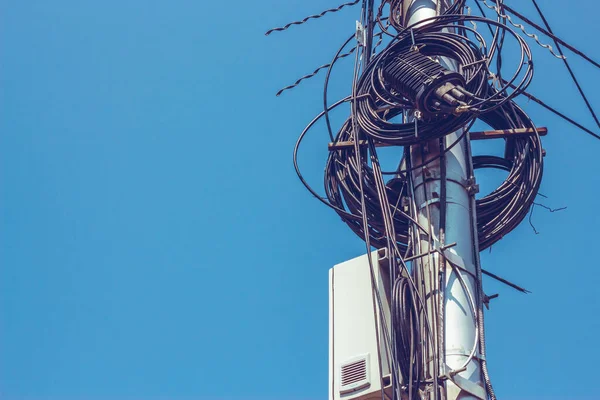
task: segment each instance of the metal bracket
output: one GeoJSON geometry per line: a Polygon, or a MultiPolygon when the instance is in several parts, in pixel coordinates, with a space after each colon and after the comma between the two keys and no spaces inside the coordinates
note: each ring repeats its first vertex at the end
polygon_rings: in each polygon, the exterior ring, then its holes
{"type": "Polygon", "coordinates": [[[421,210],[425,208],[430,205],[435,204],[433,203],[438,203],[440,202],[440,198],[431,198],[423,203],[419,206],[419,210],[421,210]]]}
{"type": "Polygon", "coordinates": [[[445,259],[447,261],[454,267],[459,270],[469,275],[477,280],[476,269],[474,264],[467,264],[464,259],[451,250],[449,251],[442,251],[442,255],[445,259]]]}
{"type": "Polygon", "coordinates": [[[408,197],[402,197],[401,204],[402,207],[404,212],[407,213],[410,211],[410,198],[408,197]]]}
{"type": "Polygon", "coordinates": [[[358,43],[362,46],[364,46],[366,42],[366,32],[361,22],[360,21],[356,21],[356,39],[358,43]]]}
{"type": "Polygon", "coordinates": [[[448,376],[448,379],[454,383],[458,387],[462,390],[467,392],[481,400],[485,400],[487,397],[486,390],[482,387],[464,378],[457,374],[452,376],[448,376]]]}
{"type": "Polygon", "coordinates": [[[478,193],[479,193],[479,186],[476,182],[475,177],[474,177],[467,179],[466,186],[467,192],[472,196],[478,193]]]}
{"type": "MultiPolygon", "coordinates": [[[[500,130],[469,132],[470,140],[480,140],[502,138],[509,138],[530,136],[536,133],[540,136],[546,136],[548,132],[547,127],[538,127],[537,129],[527,128],[508,129],[500,130]]],[[[354,141],[341,141],[339,142],[331,142],[328,146],[329,151],[348,149],[354,149],[354,141]]],[[[374,141],[375,147],[387,147],[394,146],[393,144],[374,141]]],[[[368,141],[360,139],[359,144],[361,146],[366,146],[368,141]]],[[[369,96],[368,94],[360,96],[369,96]]],[[[360,42],[357,35],[357,40],[360,42]]]]}
{"type": "MultiPolygon", "coordinates": [[[[422,184],[436,180],[441,181],[441,176],[438,170],[434,170],[428,169],[426,165],[423,169],[424,173],[416,177],[414,184],[415,188],[419,188],[422,184]]],[[[451,171],[447,171],[446,180],[448,182],[452,182],[466,188],[467,186],[467,180],[463,179],[460,175],[451,171]]]]}
{"type": "MultiPolygon", "coordinates": [[[[450,348],[452,349],[447,349],[445,353],[447,355],[459,356],[470,357],[470,352],[466,352],[463,348],[450,348]]],[[[474,359],[477,359],[482,361],[486,361],[486,358],[477,351],[473,356],[474,359]]],[[[460,371],[450,370],[449,374],[451,375],[456,374],[460,371]]]]}
{"type": "Polygon", "coordinates": [[[498,295],[500,294],[494,294],[489,296],[484,294],[483,296],[483,300],[482,301],[487,310],[491,309],[490,308],[490,300],[494,299],[500,296],[498,295]]]}
{"type": "Polygon", "coordinates": [[[407,262],[420,258],[430,255],[430,254],[439,253],[443,255],[443,251],[452,247],[456,246],[458,244],[455,242],[444,246],[440,246],[438,241],[434,239],[435,247],[433,249],[420,254],[414,255],[404,259],[405,262],[407,262]]]}

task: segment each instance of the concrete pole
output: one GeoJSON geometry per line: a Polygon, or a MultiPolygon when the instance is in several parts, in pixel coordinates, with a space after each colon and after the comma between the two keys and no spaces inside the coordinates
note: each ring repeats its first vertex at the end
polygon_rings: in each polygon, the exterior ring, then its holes
{"type": "MultiPolygon", "coordinates": [[[[440,375],[448,374],[452,377],[441,386],[447,400],[487,398],[480,360],[480,350],[476,320],[479,312],[480,295],[477,280],[478,248],[476,231],[471,152],[469,139],[465,138],[445,154],[445,158],[440,159],[440,140],[434,140],[410,149],[412,165],[417,166],[433,159],[425,168],[418,168],[412,172],[414,198],[413,203],[417,210],[419,224],[429,230],[438,245],[457,243],[444,252],[448,255],[444,261],[437,253],[413,262],[413,274],[417,283],[422,282],[425,291],[429,317],[441,349],[435,349],[442,361],[438,371],[440,375]],[[440,226],[442,187],[442,162],[445,163],[446,204],[445,209],[445,229],[440,226]],[[464,268],[468,273],[452,267],[451,262],[464,268]]],[[[403,9],[404,25],[411,25],[436,15],[438,0],[405,0],[403,9]]],[[[417,236],[416,243],[420,243],[420,252],[429,251],[430,241],[422,234],[417,236]]],[[[448,134],[444,139],[446,148],[455,142],[462,132],[448,134]]],[[[456,69],[456,65],[449,59],[441,62],[451,69],[456,69]]],[[[429,376],[433,378],[434,369],[431,361],[429,365],[429,376]]]]}

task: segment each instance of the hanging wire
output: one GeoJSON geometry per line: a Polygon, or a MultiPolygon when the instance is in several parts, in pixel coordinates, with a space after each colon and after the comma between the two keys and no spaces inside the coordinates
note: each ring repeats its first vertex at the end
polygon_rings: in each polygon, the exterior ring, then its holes
{"type": "Polygon", "coordinates": [[[278,32],[286,30],[292,26],[297,25],[301,25],[313,19],[318,19],[329,13],[333,13],[338,12],[344,8],[344,7],[351,6],[358,4],[360,0],[353,0],[355,1],[345,3],[335,8],[328,9],[318,14],[308,16],[301,20],[297,21],[291,22],[282,27],[278,27],[268,30],[265,34],[265,36],[268,36],[274,32],[278,32]]]}
{"type": "MultiPolygon", "coordinates": [[[[497,20],[486,18],[483,7],[476,3],[483,16],[473,16],[463,0],[444,5],[439,2],[438,15],[406,27],[402,0],[383,0],[376,9],[373,0],[363,0],[360,21],[361,30],[353,47],[344,53],[354,35],[341,46],[329,64],[324,64],[278,92],[277,96],[326,69],[323,96],[323,109],[301,133],[294,149],[294,166],[301,181],[318,200],[335,211],[351,230],[365,242],[372,281],[374,312],[382,314],[382,290],[390,295],[390,320],[376,326],[378,346],[386,355],[392,370],[392,400],[418,400],[426,392],[435,400],[440,400],[442,382],[459,373],[478,357],[488,398],[496,399],[487,370],[483,313],[483,304],[489,298],[483,294],[482,275],[487,275],[523,293],[527,290],[481,268],[478,251],[488,248],[514,230],[539,205],[554,213],[565,208],[552,209],[535,202],[543,174],[543,152],[536,125],[514,101],[521,95],[534,101],[595,137],[599,135],[549,106],[526,91],[533,77],[532,53],[519,31],[563,61],[571,71],[559,44],[576,52],[555,36],[542,15],[547,30],[533,26],[553,39],[558,53],[505,14],[503,9],[526,21],[498,0],[493,7],[484,0],[477,0],[497,13],[497,20]],[[533,134],[506,138],[505,157],[486,155],[471,156],[469,145],[465,155],[472,163],[468,168],[468,180],[474,182],[474,171],[485,167],[507,171],[507,177],[496,189],[476,200],[472,196],[469,206],[473,215],[471,223],[476,234],[472,239],[475,273],[450,262],[445,252],[446,244],[446,207],[448,200],[445,183],[448,178],[444,167],[439,168],[441,181],[439,198],[431,198],[427,191],[418,195],[425,198],[424,206],[416,203],[414,175],[423,175],[434,162],[444,164],[449,151],[470,138],[470,127],[480,120],[496,130],[528,130],[533,134]],[[461,368],[447,372],[443,353],[444,343],[444,283],[448,278],[445,273],[455,274],[466,298],[476,331],[475,339],[461,368]],[[324,174],[324,194],[313,188],[302,175],[298,163],[298,152],[305,137],[323,117],[331,143],[324,174]],[[336,62],[354,54],[351,94],[333,104],[328,103],[329,80],[336,62]],[[381,289],[376,283],[375,268],[371,252],[373,248],[385,249],[389,260],[390,287],[381,289]],[[383,171],[378,153],[381,146],[399,148],[404,156],[395,171],[383,171]],[[510,75],[502,55],[505,42],[510,40],[518,46],[517,60],[510,75]],[[328,113],[340,106],[349,107],[349,116],[337,130],[333,127],[328,113]],[[445,70],[438,65],[441,58],[456,60],[460,72],[445,70]],[[419,223],[421,207],[428,221],[439,217],[439,232],[434,232],[432,225],[419,223]],[[426,157],[423,148],[425,142],[435,143],[439,150],[436,156],[426,157]],[[447,143],[447,133],[461,130],[454,142],[447,143]],[[450,76],[454,72],[460,75],[436,85],[442,77],[450,76]],[[416,156],[410,151],[418,145],[423,153],[416,156]],[[439,216],[429,201],[439,202],[439,216]],[[425,264],[438,267],[426,271],[425,264]],[[473,279],[473,287],[465,279],[473,279]]],[[[270,31],[283,30],[359,2],[355,1],[270,31]]],[[[378,357],[378,368],[382,372],[382,360],[378,357]]],[[[388,395],[381,389],[382,400],[388,395]]]]}
{"type": "MultiPolygon", "coordinates": [[[[596,123],[600,129],[600,122],[595,112],[583,90],[570,65],[568,61],[564,56],[562,51],[556,39],[554,40],[557,50],[563,58],[566,67],[572,80],[576,86],[589,111],[596,123]]],[[[545,16],[538,5],[537,0],[532,0],[533,3],[545,26],[549,33],[554,34],[545,16]]]]}

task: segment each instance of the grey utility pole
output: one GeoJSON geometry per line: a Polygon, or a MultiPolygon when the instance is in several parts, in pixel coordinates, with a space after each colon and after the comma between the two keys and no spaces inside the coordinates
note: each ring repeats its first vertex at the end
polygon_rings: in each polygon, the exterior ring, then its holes
{"type": "MultiPolygon", "coordinates": [[[[435,352],[439,355],[440,363],[434,370],[430,356],[428,369],[431,380],[435,370],[448,378],[442,386],[446,400],[487,399],[484,371],[483,316],[480,285],[481,280],[475,210],[475,184],[472,165],[470,143],[467,136],[448,151],[444,150],[456,142],[462,131],[447,134],[441,141],[437,139],[410,149],[412,166],[418,166],[427,163],[424,168],[417,168],[412,171],[413,205],[417,211],[419,225],[430,231],[428,236],[414,229],[413,234],[416,253],[424,254],[431,250],[432,245],[437,248],[452,243],[456,245],[444,251],[444,258],[437,251],[415,261],[412,268],[414,281],[423,283],[432,333],[437,339],[435,352]]],[[[437,10],[444,9],[445,0],[413,0],[404,2],[404,26],[408,26],[437,15],[437,10]]],[[[449,69],[457,70],[457,65],[451,60],[440,59],[449,69]]]]}

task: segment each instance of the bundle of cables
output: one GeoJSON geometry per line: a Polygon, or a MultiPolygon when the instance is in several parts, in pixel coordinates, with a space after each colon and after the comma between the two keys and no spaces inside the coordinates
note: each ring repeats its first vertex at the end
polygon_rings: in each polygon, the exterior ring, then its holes
{"type": "Polygon", "coordinates": [[[393,286],[391,310],[395,336],[394,341],[396,345],[394,350],[400,374],[404,379],[406,383],[406,390],[410,400],[420,399],[418,390],[420,382],[424,379],[423,373],[422,356],[419,351],[423,347],[422,340],[423,340],[418,321],[420,312],[419,307],[416,303],[409,279],[400,275],[395,281],[393,286]]]}
{"type": "MultiPolygon", "coordinates": [[[[472,34],[479,39],[477,45],[465,36],[443,31],[451,22],[474,20],[510,30],[497,22],[478,17],[446,15],[426,25],[402,31],[388,47],[372,59],[357,84],[354,117],[348,118],[339,131],[333,143],[369,139],[376,143],[409,146],[445,136],[449,133],[462,129],[461,140],[477,118],[496,129],[535,128],[534,124],[512,99],[526,87],[532,77],[531,58],[527,45],[518,39],[524,57],[513,76],[508,82],[520,81],[510,93],[508,84],[496,89],[488,80],[493,75],[486,61],[489,55],[482,37],[474,29],[472,34]],[[418,110],[420,119],[414,118],[410,122],[395,122],[399,115],[406,121],[414,109],[418,110]],[[457,65],[459,73],[453,72],[441,65],[440,60],[457,65]]],[[[514,229],[525,217],[537,193],[542,177],[542,150],[539,136],[534,135],[511,138],[509,147],[514,150],[504,158],[492,156],[477,156],[473,158],[474,168],[499,168],[509,172],[507,179],[493,192],[477,201],[478,231],[480,250],[485,249],[514,229]]],[[[352,146],[330,152],[325,171],[325,189],[328,202],[357,235],[365,240],[367,235],[374,246],[383,247],[387,241],[379,198],[375,187],[373,171],[366,161],[368,150],[364,145],[358,155],[352,146]],[[369,221],[369,233],[364,233],[363,216],[369,221]],[[367,215],[361,214],[363,200],[367,215]],[[359,176],[363,178],[361,196],[359,176]]],[[[391,205],[397,243],[402,248],[407,249],[410,218],[402,207],[407,196],[406,175],[409,171],[399,168],[394,179],[386,184],[387,196],[391,205]]],[[[422,166],[412,166],[413,170],[422,166]]]]}
{"type": "MultiPolygon", "coordinates": [[[[479,120],[496,130],[529,128],[534,134],[507,138],[505,156],[474,156],[473,169],[493,168],[507,171],[507,177],[497,189],[476,201],[477,233],[480,251],[487,248],[509,233],[526,217],[541,183],[543,164],[541,141],[530,118],[515,102],[514,98],[525,91],[533,76],[531,52],[524,40],[501,21],[461,14],[465,1],[456,1],[445,13],[412,26],[402,26],[402,0],[390,0],[381,4],[390,6],[389,25],[384,26],[379,15],[376,19],[383,35],[388,35],[389,43],[378,54],[365,46],[362,55],[374,53],[358,73],[358,52],[351,95],[332,105],[327,104],[327,87],[332,68],[350,39],[340,48],[329,68],[325,82],[324,109],[302,132],[294,150],[294,165],[302,182],[314,196],[333,209],[350,228],[371,247],[387,249],[389,256],[392,329],[388,345],[395,375],[392,379],[394,398],[421,399],[422,390],[428,385],[436,400],[442,366],[438,357],[440,328],[439,313],[427,309],[437,301],[416,277],[419,273],[407,273],[407,258],[420,257],[419,243],[421,236],[432,236],[418,223],[414,205],[412,173],[439,159],[430,158],[415,166],[410,156],[410,147],[433,141],[440,144],[440,158],[470,135],[469,130],[479,120]],[[325,197],[321,197],[304,179],[298,166],[297,153],[305,134],[324,116],[332,143],[325,169],[325,197]],[[506,79],[502,78],[500,52],[506,36],[514,38],[520,50],[520,58],[512,75],[506,79]],[[383,172],[377,154],[377,146],[402,146],[405,156],[395,171],[383,172]],[[351,113],[334,136],[328,112],[345,103],[351,103],[351,113]],[[489,47],[475,25],[488,25],[493,37],[489,47]],[[456,141],[447,144],[444,138],[456,131],[456,141]],[[394,175],[392,179],[384,180],[386,174],[394,175]]],[[[478,348],[484,353],[483,317],[480,311],[482,290],[479,286],[470,299],[478,335],[471,357],[478,348]]],[[[487,372],[486,363],[481,361],[483,376],[490,398],[495,398],[487,372]]]]}
{"type": "MultiPolygon", "coordinates": [[[[504,158],[495,156],[473,156],[474,169],[495,168],[510,172],[508,176],[497,189],[477,201],[477,222],[480,251],[487,248],[499,240],[515,228],[526,216],[535,198],[541,182],[543,169],[543,158],[541,142],[538,134],[510,139],[513,152],[504,158]]],[[[355,233],[365,240],[362,224],[359,172],[360,155],[355,155],[354,148],[332,151],[326,164],[325,187],[328,202],[338,210],[347,212],[338,212],[342,218],[355,233]]],[[[408,242],[408,229],[412,220],[402,207],[408,194],[406,169],[398,171],[397,177],[387,182],[387,195],[391,204],[397,243],[406,250],[408,242]]],[[[373,171],[368,165],[362,164],[364,198],[368,215],[370,240],[375,247],[384,247],[386,242],[383,220],[374,181],[373,171]]],[[[514,102],[510,102],[501,108],[492,112],[483,114],[479,117],[494,129],[535,128],[534,124],[514,102]]],[[[348,120],[337,138],[342,142],[350,139],[351,131],[348,120]]]]}
{"type": "Polygon", "coordinates": [[[528,46],[521,37],[505,26],[494,21],[479,17],[460,15],[444,15],[426,24],[402,29],[387,47],[373,58],[363,72],[357,85],[356,98],[356,120],[361,130],[358,136],[368,136],[377,141],[395,145],[406,146],[441,137],[466,126],[480,114],[501,107],[527,87],[533,75],[531,56],[528,46]],[[464,34],[453,33],[449,29],[456,29],[455,23],[467,21],[487,23],[505,29],[515,37],[521,49],[521,60],[512,77],[501,88],[492,88],[488,83],[488,79],[496,75],[490,71],[487,63],[494,47],[487,49],[484,38],[473,28],[463,26],[460,30],[472,33],[476,41],[472,41],[464,34]],[[417,109],[417,122],[393,122],[394,117],[417,109]],[[458,68],[457,73],[451,70],[452,63],[458,68]],[[509,93],[512,86],[516,88],[509,93]]]}

